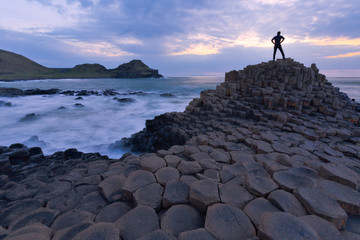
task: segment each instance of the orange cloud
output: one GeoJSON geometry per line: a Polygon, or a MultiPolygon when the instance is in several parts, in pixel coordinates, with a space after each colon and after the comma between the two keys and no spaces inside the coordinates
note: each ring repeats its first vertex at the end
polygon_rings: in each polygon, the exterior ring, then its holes
{"type": "Polygon", "coordinates": [[[360,56],[360,52],[350,52],[352,53],[341,54],[332,56],[328,56],[324,58],[343,58],[347,57],[360,56]]]}

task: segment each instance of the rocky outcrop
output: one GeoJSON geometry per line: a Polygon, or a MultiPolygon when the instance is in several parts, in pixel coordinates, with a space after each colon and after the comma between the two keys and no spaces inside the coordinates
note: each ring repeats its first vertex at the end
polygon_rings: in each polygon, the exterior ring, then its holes
{"type": "MultiPolygon", "coordinates": [[[[216,89],[203,92],[200,99],[193,100],[184,113],[169,113],[153,120],[152,125],[161,120],[165,127],[176,126],[187,134],[183,144],[139,155],[125,154],[119,159],[110,159],[97,153],[84,153],[71,149],[44,157],[40,148],[28,148],[20,143],[0,148],[0,236],[19,239],[39,238],[46,239],[248,239],[359,239],[360,193],[360,144],[357,104],[330,85],[322,75],[316,72],[316,68],[297,68],[300,64],[288,59],[246,67],[243,71],[227,73],[226,81],[216,89]],[[302,78],[305,83],[299,89],[287,82],[293,88],[280,90],[275,86],[283,81],[279,77],[290,73],[289,80],[303,72],[309,72],[302,78]],[[312,84],[313,91],[324,90],[325,94],[303,95],[312,84]],[[290,104],[282,105],[285,96],[288,100],[298,94],[290,104]],[[171,118],[181,120],[183,124],[171,122],[171,118]],[[314,106],[319,99],[323,99],[320,106],[314,106]],[[269,80],[272,85],[272,92],[267,84],[269,80]],[[310,100],[309,106],[305,101],[308,96],[310,100]]],[[[143,130],[144,141],[138,138],[139,144],[147,143],[148,150],[155,150],[154,142],[158,147],[172,145],[156,138],[161,126],[143,130]],[[152,143],[147,136],[155,137],[152,143]]]]}
{"type": "MultiPolygon", "coordinates": [[[[272,61],[255,65],[251,65],[242,70],[228,72],[225,76],[225,82],[217,86],[216,90],[204,90],[198,99],[194,99],[183,113],[166,113],[146,122],[146,126],[144,130],[122,141],[125,146],[131,146],[134,151],[155,151],[161,149],[166,149],[175,144],[183,144],[191,137],[214,130],[225,131],[226,126],[236,127],[238,121],[245,119],[252,121],[266,123],[270,128],[282,131],[291,131],[299,133],[311,140],[317,140],[325,136],[338,136],[345,138],[358,137],[360,133],[358,128],[354,128],[359,125],[360,108],[359,104],[349,99],[347,95],[327,81],[325,76],[321,74],[314,63],[309,68],[291,59],[272,61]]],[[[266,144],[259,142],[259,152],[263,148],[264,153],[270,151],[266,144]]],[[[282,148],[278,144],[276,148],[282,148]]]]}

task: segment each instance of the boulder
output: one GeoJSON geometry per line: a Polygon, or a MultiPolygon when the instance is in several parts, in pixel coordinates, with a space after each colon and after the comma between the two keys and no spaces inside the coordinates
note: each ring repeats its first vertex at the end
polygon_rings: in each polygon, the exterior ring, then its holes
{"type": "Polygon", "coordinates": [[[322,165],[319,170],[320,175],[329,180],[332,180],[338,182],[338,183],[346,185],[354,189],[359,190],[360,188],[360,178],[359,174],[356,173],[345,166],[341,164],[329,163],[322,165]]]}
{"type": "Polygon", "coordinates": [[[90,212],[94,214],[95,214],[99,213],[101,209],[107,205],[107,203],[100,193],[97,191],[96,191],[88,194],[83,197],[79,204],[78,209],[90,212]]]}
{"type": "Polygon", "coordinates": [[[164,159],[154,155],[149,155],[151,156],[146,156],[142,157],[141,162],[141,168],[143,169],[151,172],[154,173],[161,168],[166,167],[166,163],[164,159]]]}
{"type": "Polygon", "coordinates": [[[246,239],[254,237],[256,233],[255,229],[250,220],[243,211],[231,205],[218,203],[213,205],[208,208],[205,221],[205,229],[211,233],[216,239],[246,239]]]}
{"type": "Polygon", "coordinates": [[[289,191],[302,187],[306,187],[310,188],[315,186],[315,181],[312,179],[305,176],[302,176],[296,175],[288,171],[280,171],[274,173],[273,176],[274,181],[283,189],[289,191]]]}
{"type": "Polygon", "coordinates": [[[67,192],[64,194],[54,198],[47,203],[46,207],[51,209],[59,211],[60,213],[64,213],[75,208],[79,203],[81,200],[82,195],[79,193],[74,192],[76,191],[69,191],[71,192],[67,192]]]}

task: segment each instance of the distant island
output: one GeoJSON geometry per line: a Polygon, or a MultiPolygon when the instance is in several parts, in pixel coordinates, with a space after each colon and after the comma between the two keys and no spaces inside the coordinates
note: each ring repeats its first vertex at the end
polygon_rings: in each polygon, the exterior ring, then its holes
{"type": "Polygon", "coordinates": [[[11,52],[3,50],[0,50],[0,81],[25,80],[44,79],[89,78],[159,78],[164,77],[158,73],[158,70],[150,68],[140,60],[134,60],[120,65],[116,68],[112,69],[108,69],[99,64],[81,64],[71,68],[47,68],[21,55],[11,52]]]}

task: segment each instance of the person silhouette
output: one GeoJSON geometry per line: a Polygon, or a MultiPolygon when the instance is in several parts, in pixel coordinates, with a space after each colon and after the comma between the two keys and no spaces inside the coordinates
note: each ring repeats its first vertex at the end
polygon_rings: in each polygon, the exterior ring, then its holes
{"type": "Polygon", "coordinates": [[[281,33],[282,32],[278,31],[276,36],[271,39],[271,41],[274,45],[273,60],[274,62],[275,58],[275,57],[277,49],[279,49],[282,55],[283,59],[285,59],[285,57],[281,44],[285,39],[284,37],[280,35],[281,33]]]}

